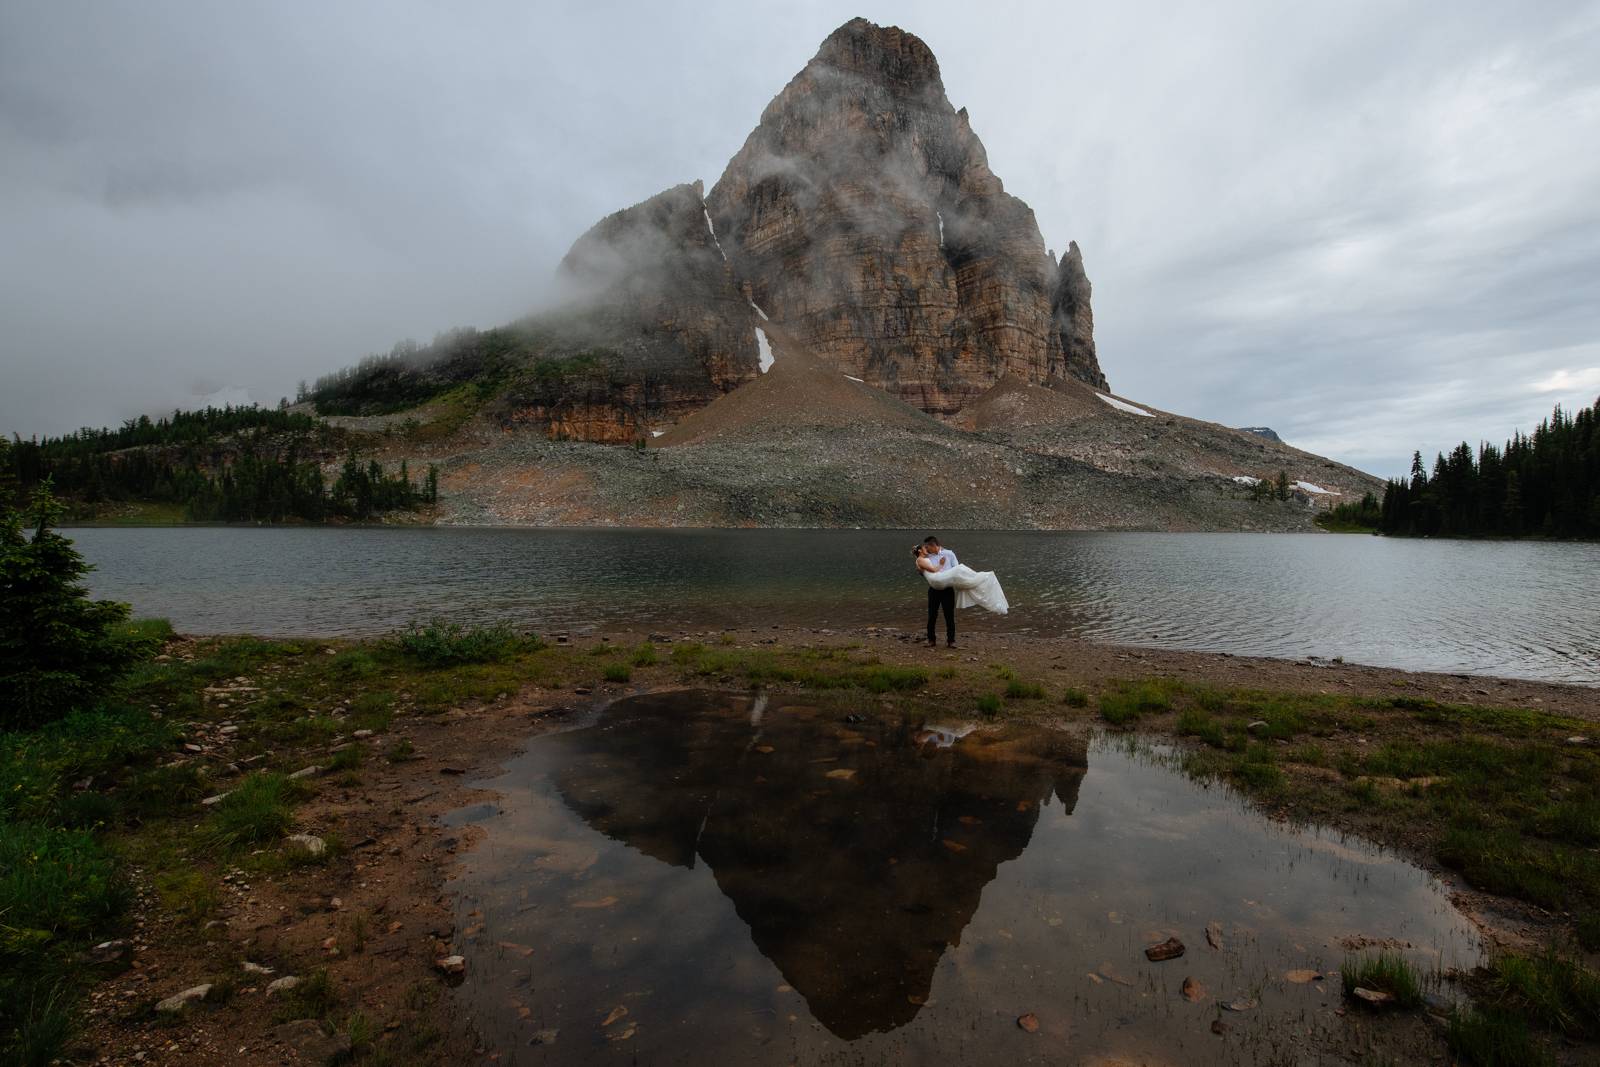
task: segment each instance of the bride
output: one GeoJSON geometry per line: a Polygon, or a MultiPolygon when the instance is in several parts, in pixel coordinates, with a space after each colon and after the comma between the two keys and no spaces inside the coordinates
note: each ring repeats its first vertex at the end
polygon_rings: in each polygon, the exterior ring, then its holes
{"type": "MultiPolygon", "coordinates": [[[[963,564],[945,566],[943,560],[936,559],[939,554],[925,544],[917,546],[914,552],[916,566],[923,574],[929,586],[936,590],[953,589],[957,592],[956,608],[979,606],[993,613],[1004,615],[1009,611],[1008,602],[994,571],[979,572],[963,564]]],[[[941,553],[953,559],[953,553],[941,553]]]]}

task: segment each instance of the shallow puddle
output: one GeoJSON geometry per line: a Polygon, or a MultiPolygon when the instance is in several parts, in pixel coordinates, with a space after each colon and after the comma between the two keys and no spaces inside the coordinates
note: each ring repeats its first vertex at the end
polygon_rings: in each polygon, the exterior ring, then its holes
{"type": "Polygon", "coordinates": [[[1171,1064],[1336,1062],[1344,1031],[1337,969],[1353,944],[1391,939],[1426,970],[1477,962],[1478,938],[1426,872],[1363,843],[1270,823],[1223,788],[1193,783],[1159,752],[1035,727],[926,728],[865,707],[861,716],[754,696],[693,692],[624,699],[583,727],[539,738],[489,784],[503,799],[456,814],[487,829],[454,884],[469,967],[461,992],[480,1034],[503,1063],[958,1063],[1083,1062],[1171,1064]],[[1151,963],[1144,949],[1174,936],[1186,947],[1181,958],[1151,963]]]}

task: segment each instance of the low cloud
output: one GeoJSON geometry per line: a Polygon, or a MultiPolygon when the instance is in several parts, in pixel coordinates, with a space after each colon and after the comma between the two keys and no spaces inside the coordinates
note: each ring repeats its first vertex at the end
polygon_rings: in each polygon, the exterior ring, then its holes
{"type": "MultiPolygon", "coordinates": [[[[511,320],[541,300],[570,242],[602,216],[684,180],[715,181],[774,95],[855,8],[845,3],[648,5],[628,12],[518,4],[351,3],[319,8],[61,0],[0,6],[0,429],[52,433],[191,403],[194,380],[232,384],[269,404],[296,384],[406,338],[511,320]]],[[[1368,0],[1317,6],[1237,0],[1219,6],[890,3],[871,14],[920,34],[935,51],[953,104],[967,107],[996,174],[1034,208],[1049,248],[1079,240],[1093,285],[1101,362],[1119,394],[1230,425],[1271,425],[1290,441],[1385,475],[1404,471],[1410,456],[1530,429],[1554,406],[1593,403],[1600,331],[1600,7],[1557,0],[1532,10],[1473,0],[1440,11],[1368,0]]]]}

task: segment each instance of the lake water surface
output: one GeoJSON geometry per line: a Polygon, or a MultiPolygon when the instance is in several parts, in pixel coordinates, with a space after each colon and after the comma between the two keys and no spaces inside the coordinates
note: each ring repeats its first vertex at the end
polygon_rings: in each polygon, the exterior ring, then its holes
{"type": "Polygon", "coordinates": [[[538,738],[485,786],[499,795],[448,820],[485,829],[454,881],[472,1027],[510,1064],[648,1063],[1255,1064],[1349,1062],[1338,967],[1349,957],[1389,944],[1428,976],[1480,961],[1480,939],[1431,875],[1359,840],[1272,823],[1226,789],[1198,784],[1172,768],[1168,751],[1021,725],[932,731],[868,704],[855,713],[762,694],[680,692],[621,700],[576,728],[538,738]],[[1172,937],[1183,943],[1179,958],[1153,962],[1145,950],[1172,937]],[[1029,1013],[1038,1021],[1035,1034],[1017,1025],[1029,1013]]]}
{"type": "MultiPolygon", "coordinates": [[[[872,531],[185,527],[69,530],[96,570],[89,582],[95,594],[132,602],[137,613],[170,618],[181,632],[364,636],[394,630],[412,619],[443,615],[463,620],[506,620],[541,631],[629,626],[676,631],[783,624],[833,628],[879,625],[921,628],[926,588],[911,568],[908,549],[921,532],[872,531]]],[[[999,573],[1014,610],[1004,619],[968,611],[963,625],[987,631],[1073,636],[1110,642],[1277,657],[1320,656],[1382,666],[1600,684],[1600,545],[1406,540],[1326,535],[967,532],[946,538],[965,564],[999,573]]]]}

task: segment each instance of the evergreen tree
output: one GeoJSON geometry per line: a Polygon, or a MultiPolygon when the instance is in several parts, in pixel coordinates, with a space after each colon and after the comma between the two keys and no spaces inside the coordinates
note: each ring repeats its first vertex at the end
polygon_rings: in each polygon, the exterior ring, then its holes
{"type": "Polygon", "coordinates": [[[1379,511],[1381,532],[1414,536],[1524,536],[1530,534],[1559,538],[1600,538],[1600,446],[1599,403],[1570,416],[1559,407],[1529,435],[1515,433],[1502,449],[1484,442],[1475,454],[1465,443],[1436,458],[1431,478],[1426,474],[1420,453],[1414,453],[1409,481],[1397,479],[1388,483],[1379,511]]]}
{"type": "Polygon", "coordinates": [[[81,581],[90,569],[69,540],[50,529],[61,510],[47,483],[34,490],[26,514],[8,505],[0,513],[0,729],[31,728],[59,718],[98,699],[135,657],[132,645],[118,639],[115,628],[129,617],[128,605],[90,599],[81,581]],[[24,523],[33,527],[30,538],[24,523]]]}

